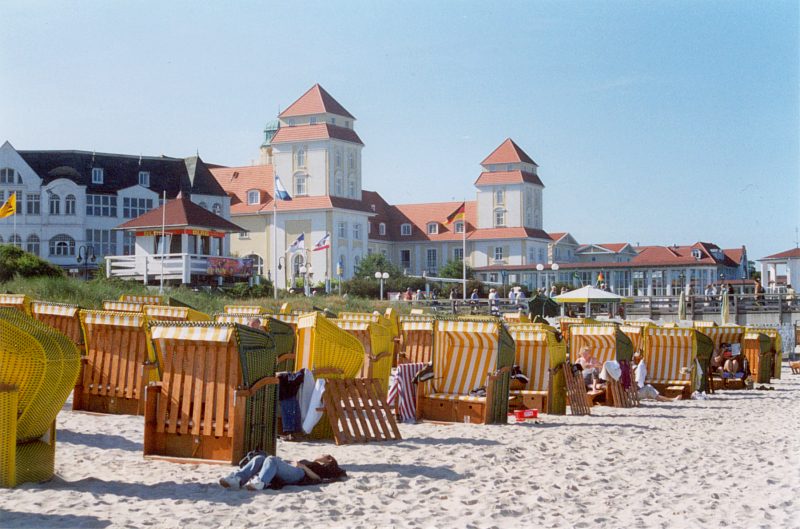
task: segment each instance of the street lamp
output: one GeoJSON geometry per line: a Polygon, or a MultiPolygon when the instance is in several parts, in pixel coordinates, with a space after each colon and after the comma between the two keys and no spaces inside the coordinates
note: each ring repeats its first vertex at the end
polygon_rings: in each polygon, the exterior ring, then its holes
{"type": "Polygon", "coordinates": [[[84,280],[88,279],[88,266],[90,259],[93,264],[96,260],[95,251],[93,245],[83,245],[79,248],[78,253],[77,262],[80,264],[82,261],[84,264],[84,280]]]}
{"type": "Polygon", "coordinates": [[[383,301],[384,281],[389,278],[389,272],[383,272],[377,271],[374,273],[374,277],[379,280],[380,286],[380,294],[379,299],[383,301]]]}

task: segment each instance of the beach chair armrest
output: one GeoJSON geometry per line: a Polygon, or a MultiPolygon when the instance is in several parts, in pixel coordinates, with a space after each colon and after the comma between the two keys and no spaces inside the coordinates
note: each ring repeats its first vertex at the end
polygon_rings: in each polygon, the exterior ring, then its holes
{"type": "Polygon", "coordinates": [[[376,362],[393,354],[394,353],[386,351],[376,355],[369,355],[372,362],[376,362]]]}
{"type": "Polygon", "coordinates": [[[281,363],[288,360],[294,360],[296,355],[293,353],[286,353],[281,355],[276,359],[276,363],[281,363]]]}
{"type": "Polygon", "coordinates": [[[321,375],[340,375],[344,373],[342,369],[333,367],[326,367],[313,370],[313,374],[317,379],[321,375]]]}
{"type": "Polygon", "coordinates": [[[250,397],[254,395],[258,391],[264,387],[268,385],[276,385],[280,382],[277,377],[263,377],[257,381],[249,388],[236,389],[235,396],[237,399],[241,397],[250,397]]]}

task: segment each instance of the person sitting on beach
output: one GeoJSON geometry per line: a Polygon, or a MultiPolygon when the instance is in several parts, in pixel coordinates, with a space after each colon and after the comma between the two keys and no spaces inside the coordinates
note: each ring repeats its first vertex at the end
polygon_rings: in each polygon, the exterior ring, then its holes
{"type": "Polygon", "coordinates": [[[262,324],[261,319],[257,317],[254,317],[249,320],[248,325],[248,326],[252,328],[260,329],[262,328],[262,324]]]}
{"type": "Polygon", "coordinates": [[[588,345],[581,348],[579,356],[575,363],[581,365],[583,373],[584,381],[586,387],[596,391],[598,388],[599,372],[603,365],[592,355],[588,345]]]}
{"type": "Polygon", "coordinates": [[[713,372],[723,375],[734,376],[742,370],[742,365],[738,357],[740,355],[733,355],[732,344],[722,343],[716,353],[712,355],[711,362],[711,367],[713,372]]]}
{"type": "Polygon", "coordinates": [[[250,457],[246,457],[240,465],[240,469],[219,480],[220,485],[225,488],[239,489],[243,486],[249,490],[261,490],[268,487],[278,489],[285,485],[308,485],[336,481],[346,477],[346,471],[340,468],[336,460],[330,455],[324,455],[312,461],[302,460],[294,462],[286,462],[276,456],[269,456],[261,452],[257,452],[250,457]]]}
{"type": "Polygon", "coordinates": [[[647,374],[646,365],[640,352],[636,352],[633,357],[633,361],[635,365],[634,377],[638,390],[639,399],[644,400],[654,400],[662,402],[669,402],[681,400],[681,396],[680,395],[674,398],[662,397],[652,385],[646,383],[646,376],[647,374]]]}

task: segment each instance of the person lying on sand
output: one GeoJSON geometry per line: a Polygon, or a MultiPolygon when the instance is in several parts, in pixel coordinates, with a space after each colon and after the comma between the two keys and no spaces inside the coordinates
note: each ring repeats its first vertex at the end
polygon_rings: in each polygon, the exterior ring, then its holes
{"type": "Polygon", "coordinates": [[[640,352],[636,352],[633,357],[633,360],[636,367],[634,373],[635,381],[637,385],[639,399],[644,400],[654,400],[662,402],[669,402],[681,400],[681,396],[680,395],[674,398],[662,397],[652,385],[646,383],[646,377],[647,373],[646,369],[646,365],[640,352]]]}
{"type": "Polygon", "coordinates": [[[581,365],[585,384],[587,388],[594,390],[598,390],[598,378],[602,364],[592,355],[588,345],[581,348],[579,356],[575,363],[581,365]]]}
{"type": "Polygon", "coordinates": [[[335,458],[330,455],[324,455],[312,461],[302,460],[294,462],[286,462],[275,456],[268,456],[262,452],[249,453],[240,463],[240,469],[219,480],[220,485],[225,488],[239,489],[243,486],[249,490],[260,490],[267,488],[279,489],[286,485],[309,485],[337,481],[347,476],[346,471],[340,468],[335,458]]]}

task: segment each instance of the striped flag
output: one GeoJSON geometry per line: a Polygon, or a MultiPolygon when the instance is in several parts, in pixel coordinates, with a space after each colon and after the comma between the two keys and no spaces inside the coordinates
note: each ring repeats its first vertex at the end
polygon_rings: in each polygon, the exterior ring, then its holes
{"type": "Polygon", "coordinates": [[[16,193],[12,193],[9,197],[7,201],[0,207],[0,218],[5,218],[16,214],[16,193]]]}
{"type": "Polygon", "coordinates": [[[301,233],[297,238],[291,245],[288,250],[290,252],[296,252],[296,251],[301,249],[305,249],[304,240],[304,233],[301,233]]]}
{"type": "Polygon", "coordinates": [[[465,202],[461,202],[463,203],[454,211],[450,214],[447,218],[446,224],[451,224],[458,220],[463,220],[465,217],[465,202]]]}
{"type": "Polygon", "coordinates": [[[317,242],[314,246],[313,251],[318,251],[330,248],[330,234],[326,233],[324,237],[317,242]]]}
{"type": "Polygon", "coordinates": [[[285,187],[283,185],[279,177],[275,174],[275,195],[277,199],[285,201],[291,201],[292,199],[285,187]]]}

